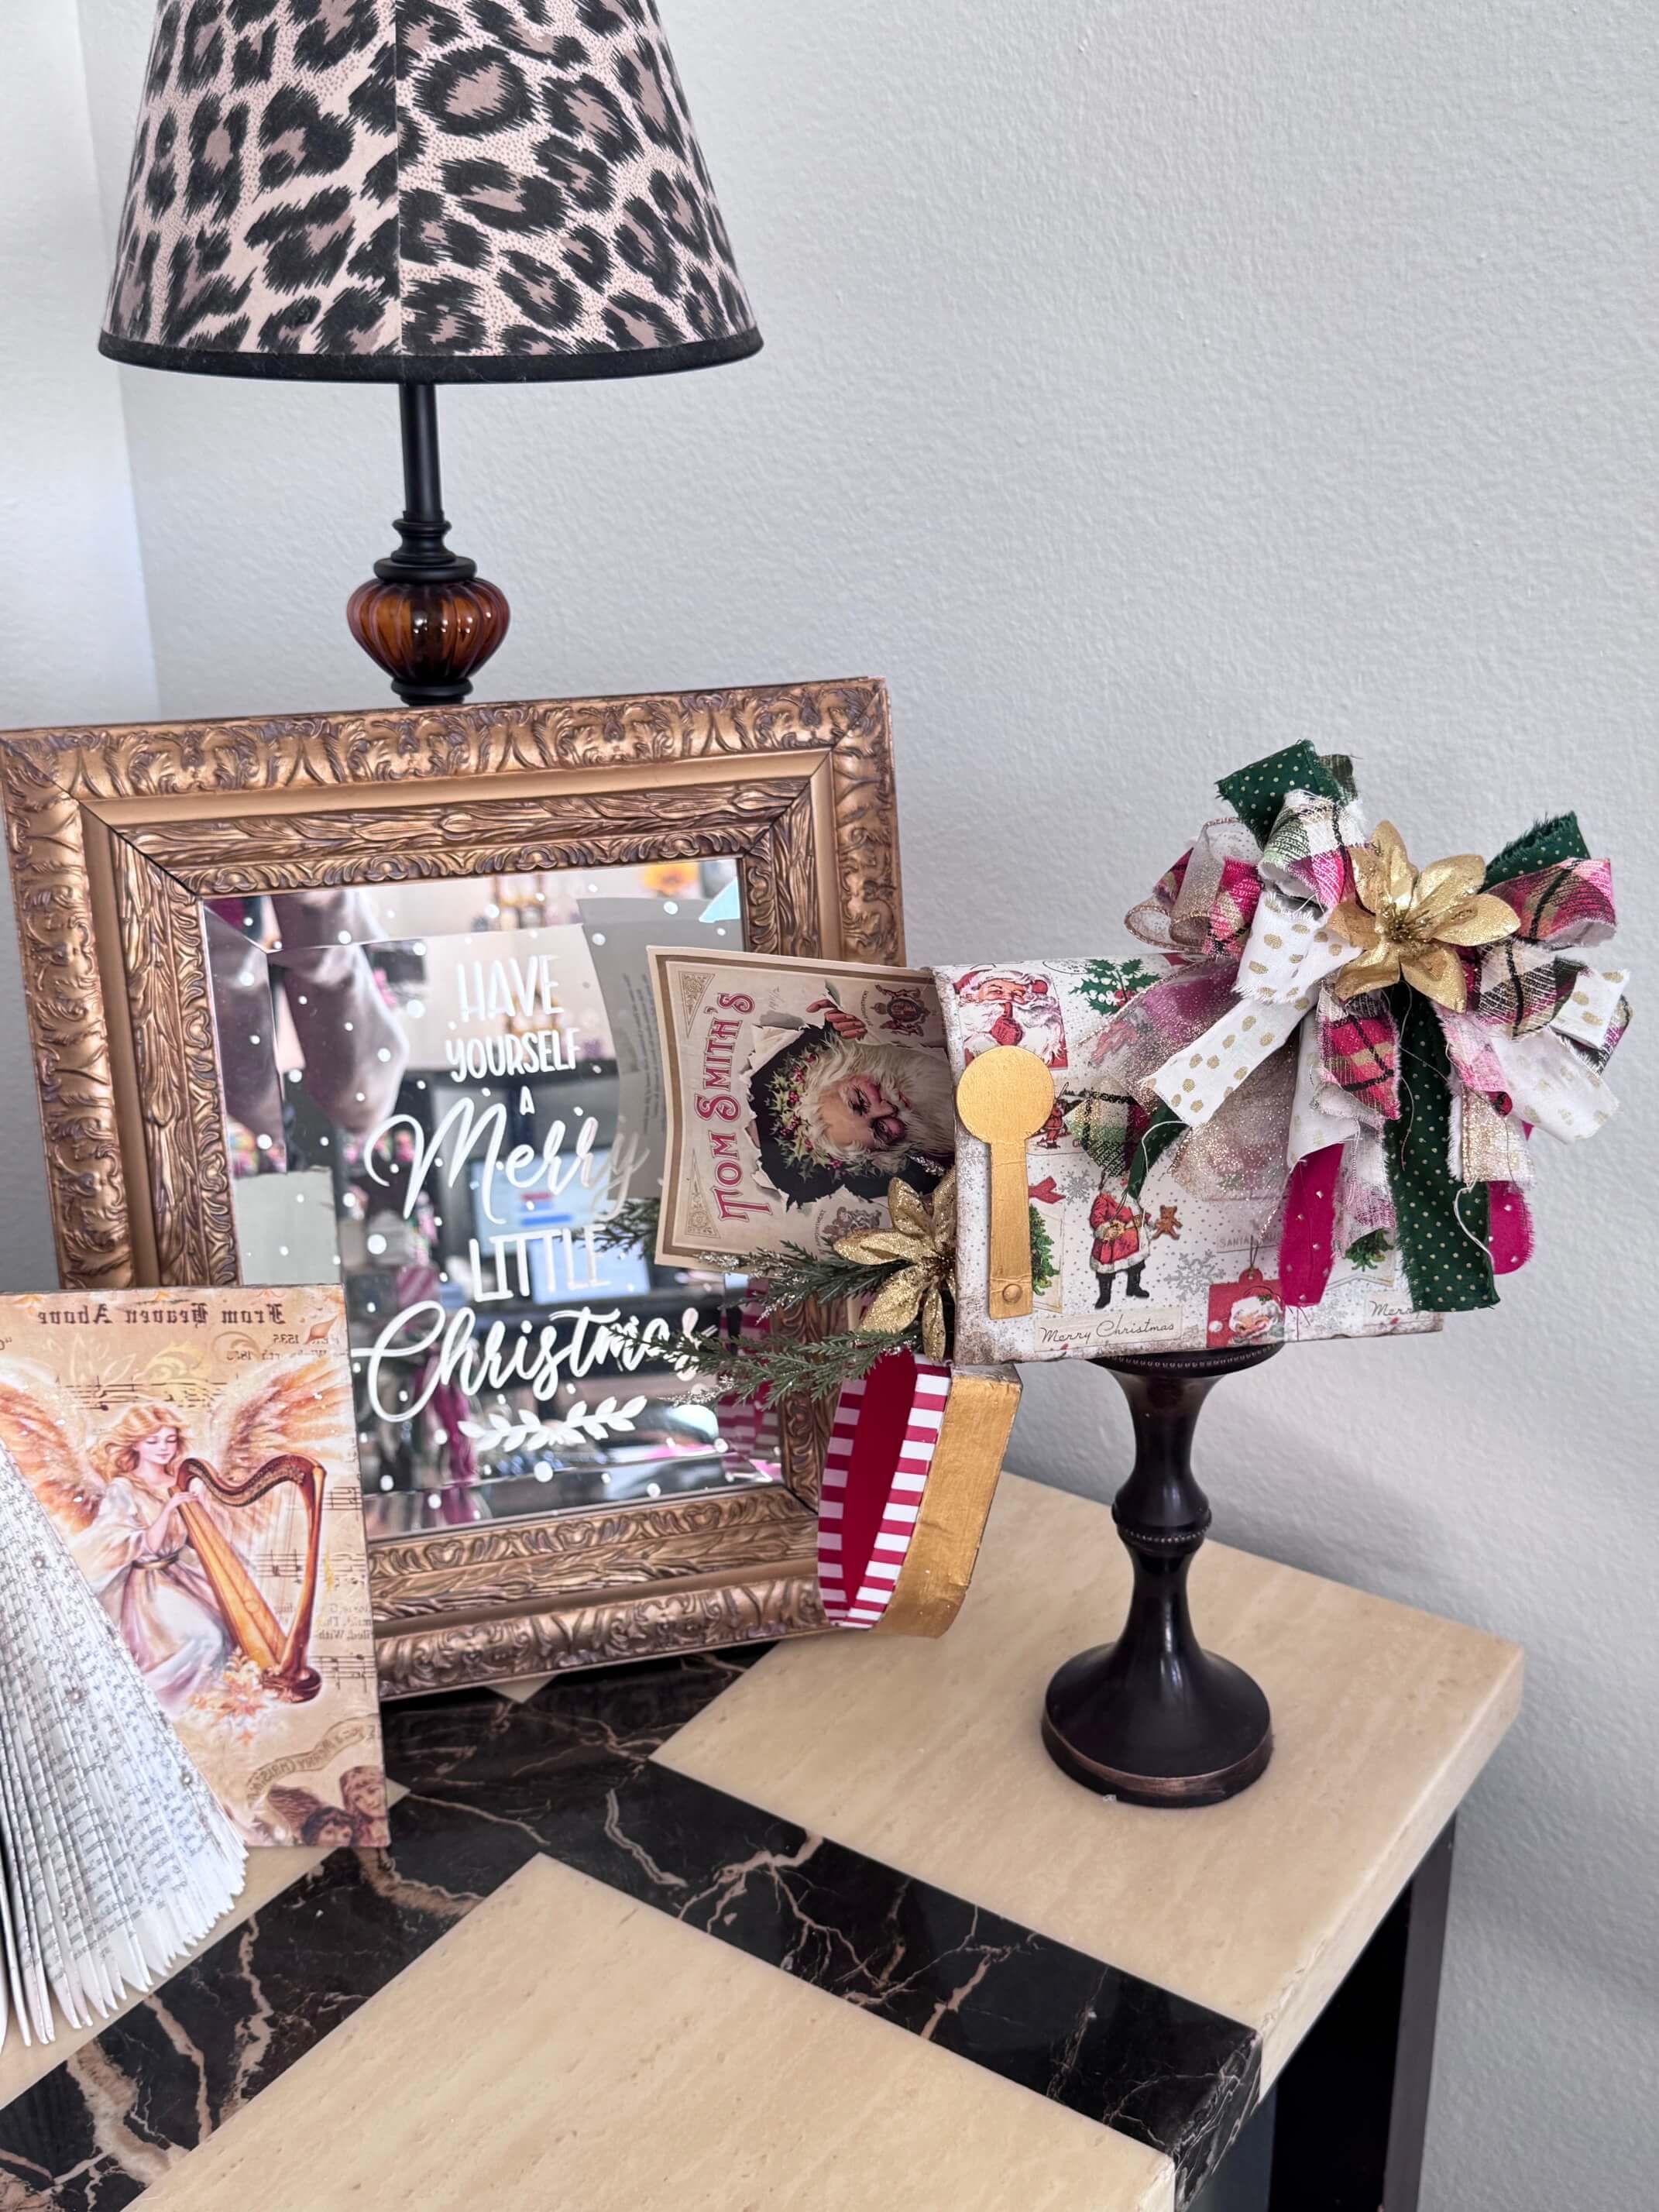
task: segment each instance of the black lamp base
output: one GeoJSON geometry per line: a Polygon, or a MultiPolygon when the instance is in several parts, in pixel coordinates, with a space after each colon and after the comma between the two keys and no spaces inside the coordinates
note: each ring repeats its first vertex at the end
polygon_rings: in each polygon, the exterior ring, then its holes
{"type": "Polygon", "coordinates": [[[1113,1372],[1128,1399],[1138,1444],[1133,1468],[1113,1504],[1114,1522],[1132,1559],[1134,1577],[1127,1618],[1118,1640],[1079,1654],[1060,1668],[1048,1686],[1042,1723],[1043,1744],[1061,1770],[1085,1788],[1138,1805],[1182,1808],[1222,1802],[1260,1778],[1272,1755],[1271,1716],[1266,1695],[1244,1670],[1202,1650],[1193,1631],[1186,1591],[1187,1573],[1210,1524],[1210,1507],[1192,1474],[1189,1448],[1199,1411],[1212,1384],[1224,1375],[1259,1364],[1281,1347],[1268,1345],[1192,1352],[1103,1358],[1092,1363],[1113,1372]]]}

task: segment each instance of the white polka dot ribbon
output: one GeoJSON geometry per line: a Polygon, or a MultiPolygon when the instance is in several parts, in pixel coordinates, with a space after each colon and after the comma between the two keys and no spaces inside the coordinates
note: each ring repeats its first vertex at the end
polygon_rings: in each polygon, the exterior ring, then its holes
{"type": "Polygon", "coordinates": [[[1617,1110],[1617,1100],[1595,1067],[1568,1045],[1555,1025],[1517,1037],[1494,1037],[1491,1042],[1516,1115],[1562,1140],[1575,1141],[1592,1136],[1617,1110]]]}
{"type": "Polygon", "coordinates": [[[1622,1005],[1626,970],[1599,971],[1581,965],[1562,1004],[1546,1024],[1512,1036],[1500,1021],[1440,1013],[1456,1067],[1460,1030],[1475,1029],[1518,1118],[1566,1141],[1580,1140],[1595,1133],[1617,1111],[1617,1100],[1592,1060],[1573,1045],[1602,1054],[1622,1005]]]}
{"type": "Polygon", "coordinates": [[[1284,1043],[1313,1005],[1319,988],[1316,980],[1301,997],[1287,1005],[1254,1006],[1238,1001],[1202,1036],[1164,1062],[1152,1079],[1155,1091],[1189,1127],[1203,1126],[1273,1051],[1284,1043]]]}
{"type": "Polygon", "coordinates": [[[1598,1053],[1601,1050],[1620,1006],[1628,976],[1626,970],[1599,971],[1583,966],[1578,970],[1570,995],[1550,1024],[1563,1036],[1598,1053]]]}
{"type": "MultiPolygon", "coordinates": [[[[1290,898],[1269,884],[1257,906],[1234,986],[1239,998],[1203,1035],[1170,1056],[1152,1079],[1156,1093],[1190,1127],[1202,1126],[1270,1054],[1290,1038],[1315,1007],[1323,980],[1358,955],[1355,948],[1327,926],[1319,906],[1290,898]]],[[[1340,1141],[1336,1135],[1326,1135],[1322,1142],[1340,1141]]]]}
{"type": "Polygon", "coordinates": [[[1322,909],[1308,902],[1292,901],[1268,885],[1258,904],[1241,958],[1234,988],[1241,998],[1267,1004],[1310,1004],[1320,981],[1358,956],[1358,949],[1327,924],[1322,909]]]}

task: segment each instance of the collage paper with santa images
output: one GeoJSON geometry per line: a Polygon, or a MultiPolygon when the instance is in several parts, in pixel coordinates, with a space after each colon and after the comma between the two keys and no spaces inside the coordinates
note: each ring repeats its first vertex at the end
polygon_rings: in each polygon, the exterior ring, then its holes
{"type": "Polygon", "coordinates": [[[957,1162],[958,1218],[957,1358],[981,1364],[1436,1330],[1440,1316],[1413,1311],[1393,1243],[1367,1215],[1364,1185],[1345,1194],[1335,1261],[1319,1304],[1302,1309],[1283,1304],[1276,1269],[1286,1183],[1285,1130],[1297,1055],[1280,1052],[1211,1120],[1146,1166],[1139,1145],[1152,1116],[1134,1065],[1133,1002],[1163,977],[1139,958],[1051,961],[934,969],[954,1073],[988,1048],[1011,1045],[1041,1055],[1054,1078],[1055,1107],[1026,1149],[1034,1307],[1024,1317],[992,1320],[987,1306],[989,1193],[987,1147],[964,1136],[957,1162]]]}
{"type": "Polygon", "coordinates": [[[659,1263],[695,1265],[712,1254],[741,1259],[789,1243],[827,1252],[839,1238],[888,1224],[887,1188],[895,1177],[929,1194],[950,1168],[955,1145],[953,1083],[933,977],[926,971],[773,956],[715,961],[693,951],[654,947],[650,954],[667,1093],[669,1132],[657,1255],[659,1263]]]}

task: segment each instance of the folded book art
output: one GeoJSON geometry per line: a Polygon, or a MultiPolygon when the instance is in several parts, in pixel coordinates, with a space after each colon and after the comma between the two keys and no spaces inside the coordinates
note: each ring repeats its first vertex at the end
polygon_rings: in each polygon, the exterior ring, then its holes
{"type": "Polygon", "coordinates": [[[5,1959],[0,1978],[0,2038],[14,2012],[25,2042],[54,2037],[54,2005],[78,2027],[149,1985],[233,1904],[243,1884],[245,1848],[189,1759],[110,1618],[88,1585],[9,1449],[0,1442],[0,1922],[5,1959]]]}
{"type": "Polygon", "coordinates": [[[1061,1669],[1050,1689],[1044,1732],[1059,1762],[1087,1786],[1156,1804],[1212,1802],[1255,1778],[1271,1750],[1266,1702],[1249,1679],[1193,1644],[1177,1572],[1201,1544],[1209,1513],[1184,1458],[1198,1400],[1212,1378],[1300,1340],[1413,1334],[1497,1300],[1497,1281],[1531,1256],[1532,1134],[1588,1138],[1614,1110],[1603,1072],[1629,1020],[1625,972],[1586,957],[1615,927],[1611,873],[1568,814],[1536,823],[1489,861],[1465,854],[1416,867],[1391,823],[1369,827],[1348,761],[1298,744],[1220,779],[1225,805],[1127,920],[1155,955],[951,965],[861,984],[857,969],[821,974],[777,1045],[742,1026],[769,994],[754,955],[743,988],[710,972],[696,1004],[723,1008],[736,1076],[723,1103],[697,1097],[681,1068],[668,1085],[679,1126],[714,1118],[743,1236],[752,1311],[773,1334],[691,1348],[689,1361],[733,1391],[808,1389],[836,1400],[820,1506],[820,1590],[831,1624],[938,1634],[954,1615],[969,1573],[1018,1391],[1016,1363],[1074,1356],[1110,1365],[1130,1395],[1140,1452],[1114,1510],[1138,1574],[1125,1636],[1061,1669]],[[911,1086],[892,1031],[919,1054],[947,1054],[957,1108],[949,1163],[932,1112],[925,1152],[904,1145],[910,1091],[936,1104],[935,1073],[911,1086]],[[845,1304],[848,1324],[805,1345],[777,1324],[813,1305],[845,1304]],[[1139,1700],[1121,1695],[1135,1651],[1151,1655],[1139,1700]],[[1169,1650],[1188,1671],[1171,1693],[1169,1650]]]}

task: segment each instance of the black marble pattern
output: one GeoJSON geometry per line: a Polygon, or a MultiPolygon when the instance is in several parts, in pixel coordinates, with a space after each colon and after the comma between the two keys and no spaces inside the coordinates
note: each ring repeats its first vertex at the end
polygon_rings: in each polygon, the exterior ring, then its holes
{"type": "Polygon", "coordinates": [[[388,1850],[337,1853],[234,1929],[0,2113],[0,2212],[114,2212],[312,2047],[532,1856],[546,1852],[876,2015],[1170,2154],[1183,2204],[1234,2141],[1258,2094],[1258,2039],[1241,2025],[652,1761],[650,1754],[760,1655],[711,1656],[565,1679],[520,1705],[486,1691],[390,1707],[385,1715],[388,1772],[410,1792],[393,1809],[388,1850]]]}
{"type": "MultiPolygon", "coordinates": [[[[0,2112],[0,2212],[115,2212],[313,2046],[543,1847],[514,1817],[495,1812],[487,1787],[468,1809],[414,1796],[392,1808],[389,1850],[337,1852],[240,1924],[0,2112]]],[[[548,1686],[539,1703],[522,1707],[485,1690],[389,1707],[384,1715],[388,1771],[395,1780],[417,1781],[459,1761],[532,1799],[548,1826],[574,1834],[603,1817],[608,1792],[637,1771],[651,1751],[727,1686],[752,1654],[674,1662],[580,1677],[548,1686]]]]}
{"type": "Polygon", "coordinates": [[[824,1838],[816,1836],[666,1768],[648,1765],[632,1784],[613,1794],[604,1829],[572,1857],[588,1872],[793,1974],[1011,2080],[1169,2154],[1189,2191],[1232,2139],[1256,2096],[1260,2068],[1256,2039],[1246,2027],[824,1838]]]}

